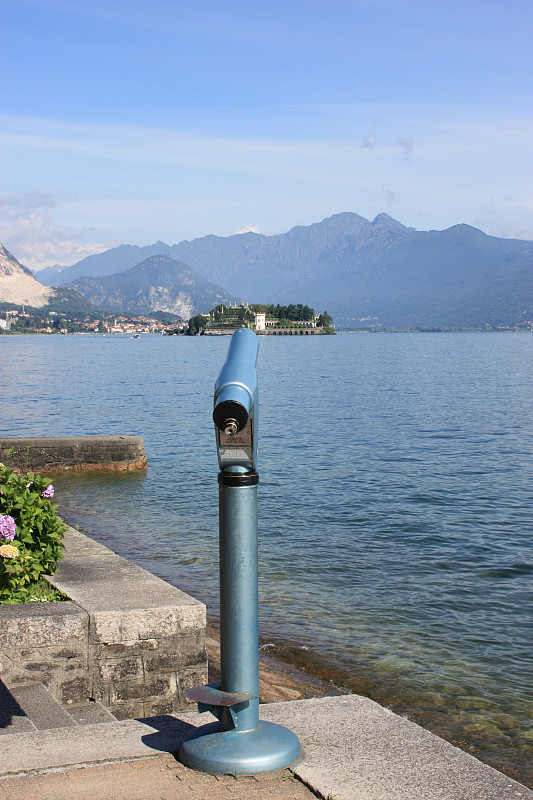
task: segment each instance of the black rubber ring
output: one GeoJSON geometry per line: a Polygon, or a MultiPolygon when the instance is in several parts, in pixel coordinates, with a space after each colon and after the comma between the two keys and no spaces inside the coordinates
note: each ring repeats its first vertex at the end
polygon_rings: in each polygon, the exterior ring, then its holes
{"type": "Polygon", "coordinates": [[[257,485],[259,481],[259,476],[257,472],[241,473],[237,473],[222,471],[218,473],[218,481],[219,485],[233,487],[244,487],[257,485]]]}

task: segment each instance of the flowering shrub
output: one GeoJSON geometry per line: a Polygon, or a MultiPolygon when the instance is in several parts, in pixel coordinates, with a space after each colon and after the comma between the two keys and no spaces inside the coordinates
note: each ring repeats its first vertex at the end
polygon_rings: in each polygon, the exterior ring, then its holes
{"type": "Polygon", "coordinates": [[[43,576],[53,574],[63,556],[63,538],[66,527],[56,513],[58,507],[50,502],[54,492],[53,488],[45,478],[31,472],[24,476],[19,476],[5,466],[0,464],[0,603],[18,603],[43,598],[43,594],[54,597],[54,589],[50,594],[43,585],[43,576]]]}

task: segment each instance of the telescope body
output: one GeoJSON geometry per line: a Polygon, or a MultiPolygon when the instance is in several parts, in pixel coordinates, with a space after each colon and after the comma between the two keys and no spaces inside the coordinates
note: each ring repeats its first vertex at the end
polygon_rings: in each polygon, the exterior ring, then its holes
{"type": "Polygon", "coordinates": [[[258,342],[257,335],[249,329],[239,329],[232,336],[226,360],[215,383],[213,419],[215,424],[218,460],[221,471],[233,468],[237,471],[254,471],[256,466],[257,446],[258,389],[256,366],[258,353],[258,342]]]}

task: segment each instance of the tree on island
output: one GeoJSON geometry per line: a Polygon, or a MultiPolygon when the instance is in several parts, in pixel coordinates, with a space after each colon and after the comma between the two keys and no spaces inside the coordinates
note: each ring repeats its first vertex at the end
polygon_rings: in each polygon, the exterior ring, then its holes
{"type": "Polygon", "coordinates": [[[187,335],[196,335],[202,333],[203,329],[207,326],[208,319],[201,314],[196,316],[189,319],[189,325],[187,335]]]}
{"type": "Polygon", "coordinates": [[[331,328],[333,325],[333,320],[331,316],[325,310],[319,317],[318,323],[318,327],[331,328]]]}

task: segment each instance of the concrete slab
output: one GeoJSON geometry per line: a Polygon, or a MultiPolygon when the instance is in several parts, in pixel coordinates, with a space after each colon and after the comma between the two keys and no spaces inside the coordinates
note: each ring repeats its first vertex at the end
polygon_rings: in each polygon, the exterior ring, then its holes
{"type": "Polygon", "coordinates": [[[304,758],[294,771],[310,787],[325,798],[330,794],[337,800],[507,800],[532,800],[533,792],[417,725],[364,697],[349,695],[339,697],[264,706],[261,711],[264,718],[290,727],[299,737],[304,750],[304,758]]]}
{"type": "MultiPolygon", "coordinates": [[[[298,735],[304,750],[304,758],[294,769],[295,774],[323,799],[331,795],[337,800],[533,800],[533,792],[414,724],[365,698],[351,695],[264,705],[260,717],[289,727],[298,735]]],[[[1,776],[35,771],[159,756],[176,751],[183,737],[193,728],[212,720],[211,714],[182,713],[142,720],[128,720],[107,725],[90,725],[38,734],[15,734],[3,738],[1,776]]]]}
{"type": "MultiPolygon", "coordinates": [[[[61,730],[48,730],[45,737],[42,733],[13,734],[2,739],[2,756],[0,760],[0,776],[66,767],[130,760],[174,752],[186,734],[192,730],[200,715],[187,713],[176,717],[170,715],[144,720],[126,720],[107,725],[92,724],[61,730]]],[[[201,715],[211,720],[211,715],[201,715]]]]}
{"type": "Polygon", "coordinates": [[[175,631],[176,625],[187,628],[205,627],[205,605],[95,541],[69,527],[65,534],[67,556],[49,581],[89,614],[97,637],[109,643],[150,637],[159,624],[167,624],[169,634],[175,631]]]}
{"type": "Polygon", "coordinates": [[[3,654],[8,648],[22,647],[26,650],[33,648],[65,641],[71,638],[78,639],[86,635],[88,627],[88,613],[73,602],[63,601],[64,602],[7,604],[0,606],[0,638],[3,654]]]}
{"type": "Polygon", "coordinates": [[[117,721],[111,712],[98,701],[93,702],[89,701],[84,703],[68,706],[68,712],[78,725],[99,724],[111,724],[117,721]]]}

